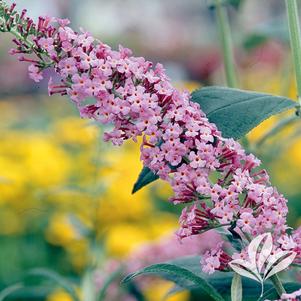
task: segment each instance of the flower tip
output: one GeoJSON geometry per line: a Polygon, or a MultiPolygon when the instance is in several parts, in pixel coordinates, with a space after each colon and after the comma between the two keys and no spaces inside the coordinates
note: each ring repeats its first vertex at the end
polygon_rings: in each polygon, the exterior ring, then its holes
{"type": "Polygon", "coordinates": [[[13,48],[11,49],[7,52],[11,55],[15,55],[17,52],[17,50],[13,48]]]}

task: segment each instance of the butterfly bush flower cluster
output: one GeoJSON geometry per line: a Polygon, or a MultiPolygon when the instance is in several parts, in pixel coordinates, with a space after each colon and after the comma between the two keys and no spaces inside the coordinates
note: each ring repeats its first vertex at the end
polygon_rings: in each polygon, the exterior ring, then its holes
{"type": "MultiPolygon", "coordinates": [[[[10,52],[18,56],[20,61],[30,62],[29,75],[36,83],[43,78],[43,70],[50,67],[54,68],[60,79],[55,82],[50,78],[49,85],[49,94],[69,95],[77,107],[82,117],[113,126],[112,130],[105,133],[104,139],[118,145],[129,139],[135,140],[142,135],[141,156],[142,163],[173,187],[174,194],[170,201],[176,204],[187,204],[180,217],[180,228],[176,234],[181,238],[196,235],[211,229],[226,226],[242,236],[253,237],[266,232],[273,232],[276,251],[280,249],[295,251],[298,255],[295,260],[300,261],[301,249],[301,229],[291,235],[287,234],[286,216],[288,211],[287,200],[270,185],[268,175],[260,166],[260,162],[253,154],[247,154],[240,144],[232,139],[224,138],[216,126],[208,121],[199,104],[192,102],[189,93],[176,90],[172,85],[161,64],[155,65],[141,57],[134,57],[129,49],[120,46],[118,50],[112,50],[109,46],[94,38],[89,33],[82,30],[75,32],[68,25],[70,21],[41,16],[36,24],[27,16],[25,11],[18,15],[13,4],[9,9],[0,1],[3,15],[0,30],[9,31],[17,37],[13,40],[17,47],[10,52]]],[[[227,270],[231,257],[221,246],[207,253],[203,260],[203,270],[210,273],[216,270],[227,270]]],[[[245,256],[243,252],[235,256],[245,256]]]]}

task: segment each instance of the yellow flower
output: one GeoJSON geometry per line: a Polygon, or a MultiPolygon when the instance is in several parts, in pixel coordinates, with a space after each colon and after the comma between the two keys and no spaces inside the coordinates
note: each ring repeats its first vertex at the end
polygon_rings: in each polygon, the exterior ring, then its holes
{"type": "Polygon", "coordinates": [[[166,281],[161,280],[159,281],[155,281],[150,283],[144,291],[147,301],[156,301],[160,300],[173,301],[188,301],[189,299],[189,292],[185,291],[176,294],[171,296],[166,299],[164,299],[164,298],[168,292],[173,286],[174,288],[174,283],[166,281]]]}
{"type": "Polygon", "coordinates": [[[58,141],[59,143],[68,144],[72,144],[78,146],[83,146],[92,144],[96,144],[96,140],[98,135],[99,130],[96,126],[91,124],[91,121],[84,120],[77,117],[70,116],[65,118],[58,121],[54,124],[54,136],[58,141]]]}
{"type": "Polygon", "coordinates": [[[292,143],[288,149],[284,152],[273,162],[272,167],[272,171],[273,179],[277,185],[280,191],[286,191],[286,195],[292,195],[296,194],[300,192],[301,163],[301,151],[300,153],[301,145],[301,138],[292,143]]]}
{"type": "Polygon", "coordinates": [[[144,189],[132,195],[131,190],[142,168],[142,165],[139,161],[139,146],[132,143],[127,143],[123,152],[117,152],[113,150],[109,152],[105,152],[103,156],[104,166],[100,171],[100,176],[105,187],[103,193],[100,197],[100,204],[98,212],[99,220],[109,226],[117,222],[125,219],[130,220],[140,220],[147,217],[153,209],[148,189],[144,189]]]}
{"type": "Polygon", "coordinates": [[[57,213],[51,217],[49,226],[48,227],[46,231],[46,236],[47,240],[53,244],[58,245],[67,246],[71,243],[81,238],[79,234],[76,230],[74,226],[72,224],[68,215],[66,215],[61,213],[57,213]]]}
{"type": "Polygon", "coordinates": [[[18,162],[12,158],[5,158],[4,156],[0,156],[0,188],[1,194],[0,201],[0,205],[4,203],[11,202],[18,202],[22,199],[26,192],[24,185],[26,181],[26,176],[22,165],[22,161],[18,162]]]}
{"type": "Polygon", "coordinates": [[[161,237],[172,234],[178,226],[178,221],[176,216],[171,214],[154,212],[154,216],[150,216],[144,221],[140,221],[140,223],[131,224],[123,223],[116,224],[110,228],[106,234],[106,243],[105,243],[108,254],[112,256],[121,258],[126,256],[130,254],[133,250],[140,246],[144,243],[157,240],[161,237]]]}
{"type": "Polygon", "coordinates": [[[120,258],[125,257],[131,253],[134,249],[149,239],[147,228],[145,228],[142,226],[126,224],[118,224],[111,228],[107,233],[105,245],[108,253],[112,256],[120,258]]]}
{"type": "Polygon", "coordinates": [[[179,225],[178,222],[178,216],[177,216],[173,214],[156,212],[153,217],[149,217],[149,221],[146,223],[149,224],[148,228],[149,230],[151,239],[155,239],[159,238],[163,236],[170,235],[175,232],[179,225]]]}
{"type": "Polygon", "coordinates": [[[46,301],[73,301],[72,297],[67,293],[66,292],[61,290],[58,290],[52,293],[47,297],[46,301]]]}
{"type": "Polygon", "coordinates": [[[28,181],[33,183],[38,186],[47,186],[58,185],[65,181],[68,173],[69,162],[69,158],[65,152],[58,146],[52,143],[48,140],[46,135],[30,135],[27,140],[27,147],[24,155],[25,159],[24,166],[24,172],[26,171],[28,177],[28,181]]]}
{"type": "Polygon", "coordinates": [[[69,254],[70,261],[78,273],[83,273],[83,272],[91,261],[91,256],[89,248],[89,241],[85,240],[78,240],[80,241],[75,241],[65,246],[68,256],[69,254]]]}

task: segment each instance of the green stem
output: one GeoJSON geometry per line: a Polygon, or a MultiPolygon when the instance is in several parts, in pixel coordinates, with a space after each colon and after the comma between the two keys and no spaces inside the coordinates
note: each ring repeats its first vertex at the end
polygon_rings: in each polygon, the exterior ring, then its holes
{"type": "Polygon", "coordinates": [[[299,20],[298,11],[297,0],[286,0],[286,6],[287,12],[288,22],[290,37],[291,48],[293,57],[297,87],[299,110],[297,111],[300,111],[301,103],[301,36],[299,20]]]}
{"type": "MultiPolygon", "coordinates": [[[[238,88],[238,84],[236,72],[235,68],[234,53],[232,38],[231,31],[228,14],[225,5],[222,0],[215,0],[215,4],[218,30],[219,34],[219,38],[222,50],[224,66],[225,73],[227,86],[231,88],[238,88]]],[[[248,139],[245,135],[241,140],[242,144],[246,147],[248,147],[249,143],[248,139]]]]}
{"type": "Polygon", "coordinates": [[[16,30],[17,29],[12,28],[8,31],[12,34],[18,39],[23,41],[29,48],[34,48],[35,44],[33,42],[26,39],[16,30]]]}
{"type": "MultiPolygon", "coordinates": [[[[4,24],[4,32],[8,32],[15,36],[18,40],[22,40],[29,48],[33,48],[35,46],[34,42],[28,40],[24,38],[21,34],[17,29],[13,27],[9,29],[8,30],[4,24]]],[[[6,21],[4,16],[0,16],[0,25],[1,23],[5,24],[6,21]]]]}
{"type": "Polygon", "coordinates": [[[277,274],[275,274],[270,278],[279,296],[280,298],[282,294],[286,293],[285,289],[282,284],[277,274]]]}
{"type": "Polygon", "coordinates": [[[231,88],[237,88],[237,81],[235,67],[232,40],[231,32],[228,15],[225,7],[221,0],[215,0],[216,11],[217,17],[217,22],[219,34],[223,55],[224,64],[227,86],[231,88]]]}

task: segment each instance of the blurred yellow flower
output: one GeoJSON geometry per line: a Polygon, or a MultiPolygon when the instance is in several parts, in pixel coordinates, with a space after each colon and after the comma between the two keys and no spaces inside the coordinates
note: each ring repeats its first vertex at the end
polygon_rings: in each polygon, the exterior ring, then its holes
{"type": "Polygon", "coordinates": [[[96,139],[98,135],[99,129],[94,125],[93,125],[91,121],[84,120],[77,117],[70,116],[66,118],[59,120],[53,125],[54,131],[53,133],[55,138],[60,143],[67,144],[71,144],[79,146],[83,146],[92,144],[96,144],[96,139]]]}
{"type": "Polygon", "coordinates": [[[178,225],[178,221],[177,217],[171,214],[154,212],[154,216],[149,216],[146,220],[139,223],[132,224],[126,223],[120,223],[113,226],[106,234],[106,248],[109,254],[115,257],[121,258],[129,255],[132,251],[143,243],[156,240],[167,235],[171,235],[176,230],[178,225]]]}
{"type": "Polygon", "coordinates": [[[144,242],[149,240],[148,229],[137,225],[123,224],[118,224],[113,227],[107,232],[106,239],[106,248],[108,253],[115,257],[120,258],[124,257],[130,254],[133,250],[144,242]]]}
{"type": "Polygon", "coordinates": [[[27,140],[27,146],[24,151],[25,151],[24,155],[25,159],[24,166],[24,172],[27,173],[28,181],[35,183],[35,185],[40,186],[44,186],[57,185],[65,181],[67,174],[68,174],[69,158],[65,152],[57,145],[52,144],[51,142],[47,140],[45,136],[36,135],[31,135],[27,140]]]}
{"type": "Polygon", "coordinates": [[[164,298],[168,292],[168,291],[174,287],[174,283],[166,281],[160,280],[161,281],[156,281],[147,286],[147,287],[144,292],[146,297],[147,301],[156,301],[160,300],[173,301],[184,301],[189,300],[189,292],[185,291],[177,293],[165,299],[164,298]]]}
{"type": "Polygon", "coordinates": [[[80,235],[72,224],[70,220],[70,218],[67,214],[63,214],[58,212],[50,218],[50,223],[46,231],[46,237],[48,241],[55,245],[58,245],[67,246],[72,243],[76,240],[78,240],[82,237],[80,235]]]}
{"type": "Polygon", "coordinates": [[[47,297],[46,301],[73,301],[72,297],[67,293],[61,290],[58,290],[52,293],[47,297]]]}

